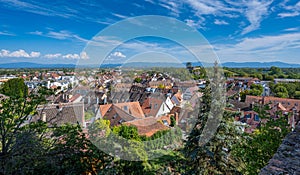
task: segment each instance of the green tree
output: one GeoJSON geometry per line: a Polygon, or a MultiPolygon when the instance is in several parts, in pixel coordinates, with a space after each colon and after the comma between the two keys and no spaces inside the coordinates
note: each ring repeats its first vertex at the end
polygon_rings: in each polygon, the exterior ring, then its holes
{"type": "Polygon", "coordinates": [[[235,165],[237,164],[230,153],[231,149],[235,143],[239,141],[242,131],[234,123],[233,115],[229,115],[226,111],[223,118],[223,113],[221,112],[224,107],[220,96],[223,94],[221,89],[217,88],[223,84],[218,71],[215,65],[213,76],[214,75],[210,85],[205,88],[201,99],[201,103],[199,115],[195,125],[188,137],[184,147],[184,151],[186,159],[186,164],[187,174],[238,174],[237,169],[235,165]],[[217,127],[216,133],[212,131],[213,127],[217,127]],[[207,123],[210,127],[210,129],[204,128],[207,123]],[[221,124],[217,128],[219,121],[221,124]]]}
{"type": "Polygon", "coordinates": [[[276,86],[274,90],[274,93],[276,97],[284,98],[288,98],[289,97],[288,92],[288,91],[285,86],[279,85],[281,86],[276,86]]]}
{"type": "Polygon", "coordinates": [[[281,69],[277,67],[273,66],[270,68],[270,75],[277,75],[277,76],[282,74],[283,73],[281,69]]]}
{"type": "Polygon", "coordinates": [[[262,95],[263,91],[263,86],[259,84],[252,84],[250,87],[249,95],[260,96],[262,95]]]}
{"type": "Polygon", "coordinates": [[[141,139],[138,133],[138,131],[136,127],[135,126],[119,125],[121,126],[116,126],[113,128],[113,132],[118,135],[126,139],[140,141],[141,139]]]}
{"type": "Polygon", "coordinates": [[[112,160],[110,156],[102,152],[98,149],[89,141],[79,125],[70,125],[70,124],[59,126],[47,124],[48,123],[38,120],[34,120],[37,115],[37,109],[38,105],[46,104],[46,97],[51,94],[47,89],[39,88],[37,92],[31,93],[26,97],[20,97],[14,96],[8,97],[1,101],[0,110],[0,174],[77,174],[90,173],[95,174],[110,164],[112,160]]]}
{"type": "Polygon", "coordinates": [[[174,127],[176,124],[176,120],[175,116],[172,115],[170,118],[171,123],[170,124],[171,127],[174,127]]]}
{"type": "Polygon", "coordinates": [[[242,141],[233,148],[235,157],[243,162],[242,166],[241,166],[243,174],[258,174],[263,167],[267,165],[268,162],[273,156],[277,150],[281,143],[283,138],[290,132],[288,125],[287,117],[280,115],[279,111],[277,114],[280,118],[273,118],[268,111],[270,106],[263,106],[259,105],[254,108],[261,120],[266,118],[267,122],[261,122],[260,125],[254,133],[249,134],[245,133],[246,139],[242,141]]]}
{"type": "Polygon", "coordinates": [[[138,77],[134,79],[134,82],[139,83],[143,82],[142,81],[142,78],[138,77]]]}
{"type": "Polygon", "coordinates": [[[10,79],[2,85],[1,89],[1,93],[8,96],[23,97],[28,95],[28,88],[25,84],[23,79],[21,78],[13,78],[15,79],[10,79]]]}
{"type": "Polygon", "coordinates": [[[187,70],[188,69],[192,67],[192,63],[191,62],[187,62],[186,65],[187,70]]]}
{"type": "Polygon", "coordinates": [[[25,97],[17,95],[12,95],[6,98],[1,101],[0,110],[0,154],[0,173],[9,174],[18,174],[22,172],[21,170],[25,170],[31,172],[32,167],[30,168],[34,163],[38,164],[35,160],[39,160],[39,154],[44,149],[42,145],[43,141],[42,136],[45,130],[45,125],[40,122],[31,123],[27,124],[30,119],[30,117],[36,114],[36,109],[38,105],[46,102],[45,98],[46,90],[42,88],[38,91],[41,93],[33,93],[25,97]],[[26,161],[33,158],[32,164],[26,161]]]}

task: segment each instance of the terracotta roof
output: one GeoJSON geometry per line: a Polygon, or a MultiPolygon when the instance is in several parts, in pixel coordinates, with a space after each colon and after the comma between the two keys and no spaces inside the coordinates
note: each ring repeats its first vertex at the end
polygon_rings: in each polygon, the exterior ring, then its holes
{"type": "Polygon", "coordinates": [[[286,110],[290,111],[293,107],[297,107],[299,110],[300,104],[300,100],[296,99],[284,98],[275,97],[271,96],[267,96],[263,97],[259,96],[251,96],[247,95],[246,97],[246,101],[245,102],[250,105],[252,103],[257,103],[266,104],[264,105],[271,103],[271,105],[278,105],[280,102],[281,104],[280,106],[285,108],[286,110]]]}
{"type": "Polygon", "coordinates": [[[121,124],[124,122],[131,121],[136,119],[140,119],[145,117],[143,112],[139,104],[139,102],[127,102],[125,103],[110,104],[104,105],[100,105],[100,109],[101,115],[104,119],[110,120],[111,126],[113,126],[121,124]]]}
{"type": "Polygon", "coordinates": [[[151,136],[157,132],[158,131],[170,129],[168,127],[163,124],[153,117],[147,117],[147,118],[136,120],[124,123],[126,125],[131,125],[136,126],[140,135],[151,136]]]}
{"type": "Polygon", "coordinates": [[[128,102],[124,103],[121,103],[113,104],[123,110],[128,112],[130,114],[137,118],[143,118],[145,117],[142,109],[140,106],[139,102],[128,102]]]}
{"type": "Polygon", "coordinates": [[[112,105],[113,104],[108,104],[104,105],[100,105],[100,108],[101,116],[104,116],[110,108],[112,105]]]}
{"type": "Polygon", "coordinates": [[[142,109],[145,115],[148,116],[152,116],[156,117],[159,110],[164,101],[164,100],[156,98],[150,97],[148,97],[144,102],[142,105],[142,109]]]}

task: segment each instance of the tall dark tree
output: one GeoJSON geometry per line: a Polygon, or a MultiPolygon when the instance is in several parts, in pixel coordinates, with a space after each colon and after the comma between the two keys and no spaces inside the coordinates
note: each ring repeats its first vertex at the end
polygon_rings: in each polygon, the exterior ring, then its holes
{"type": "Polygon", "coordinates": [[[236,139],[243,134],[242,133],[238,126],[234,125],[233,116],[228,113],[227,111],[222,119],[224,105],[225,101],[222,97],[223,93],[223,83],[222,76],[216,63],[211,76],[212,78],[210,82],[210,86],[206,86],[204,90],[204,95],[202,96],[200,110],[197,122],[187,139],[184,150],[187,161],[186,169],[188,174],[238,174],[236,167],[237,162],[231,155],[231,149],[238,140],[236,139]],[[216,126],[216,130],[212,129],[216,126]]]}
{"type": "Polygon", "coordinates": [[[192,65],[192,63],[191,62],[187,62],[186,65],[186,67],[189,71],[191,73],[193,68],[192,65]]]}

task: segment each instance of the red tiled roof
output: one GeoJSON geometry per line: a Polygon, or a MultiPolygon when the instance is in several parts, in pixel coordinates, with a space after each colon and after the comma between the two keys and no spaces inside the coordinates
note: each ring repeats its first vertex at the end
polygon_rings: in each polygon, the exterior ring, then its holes
{"type": "Polygon", "coordinates": [[[156,133],[158,131],[165,130],[169,129],[169,128],[160,122],[158,121],[153,117],[147,117],[147,118],[136,120],[124,123],[126,125],[131,125],[136,126],[140,135],[144,135],[149,137],[156,133]]]}
{"type": "Polygon", "coordinates": [[[107,104],[105,105],[100,105],[100,108],[101,116],[104,116],[112,105],[113,104],[107,104]]]}
{"type": "Polygon", "coordinates": [[[164,100],[151,97],[148,97],[144,102],[142,105],[142,109],[145,115],[148,116],[154,116],[154,118],[157,114],[163,102],[163,101],[164,100]]]}
{"type": "Polygon", "coordinates": [[[260,103],[265,105],[271,103],[271,105],[279,105],[277,104],[281,103],[280,107],[284,107],[285,109],[289,111],[294,107],[298,108],[299,111],[300,104],[300,100],[296,99],[284,98],[275,97],[271,96],[267,96],[263,97],[259,96],[251,96],[247,95],[246,97],[246,101],[244,101],[248,104],[255,103],[260,103]]]}
{"type": "Polygon", "coordinates": [[[139,102],[127,102],[125,103],[110,104],[104,105],[100,105],[100,109],[101,115],[104,119],[110,120],[111,126],[115,126],[120,124],[124,122],[133,121],[131,120],[141,119],[145,117],[143,112],[139,104],[139,102]]]}

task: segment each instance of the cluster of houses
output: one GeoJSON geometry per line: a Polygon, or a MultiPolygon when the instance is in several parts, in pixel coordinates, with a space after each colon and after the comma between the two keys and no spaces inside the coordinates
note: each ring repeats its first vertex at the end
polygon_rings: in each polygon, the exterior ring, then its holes
{"type": "MultiPolygon", "coordinates": [[[[202,80],[194,81],[195,80],[181,81],[168,75],[167,73],[143,73],[139,75],[135,74],[133,78],[119,70],[112,70],[99,72],[95,71],[87,72],[83,70],[77,73],[71,72],[65,73],[61,71],[51,71],[43,73],[36,73],[30,76],[22,75],[29,89],[33,89],[40,85],[55,90],[55,94],[47,98],[48,105],[39,106],[37,118],[52,123],[62,124],[65,123],[80,123],[85,129],[94,121],[99,118],[109,120],[111,127],[122,125],[132,125],[136,126],[140,135],[152,136],[157,131],[170,129],[172,116],[176,122],[184,131],[189,129],[190,120],[198,115],[196,108],[202,95],[199,90],[205,87],[206,82],[202,80]],[[87,114],[92,115],[92,117],[87,117],[87,114]]],[[[268,83],[255,78],[241,77],[227,78],[226,85],[227,91],[226,95],[228,104],[226,109],[238,112],[240,114],[235,117],[236,121],[245,126],[245,132],[252,132],[264,122],[254,110],[255,104],[269,105],[271,116],[275,118],[280,116],[278,112],[287,118],[289,124],[294,127],[299,120],[300,100],[283,98],[272,97],[268,83]],[[241,101],[240,92],[250,89],[252,84],[260,84],[263,88],[263,92],[262,96],[253,96],[247,95],[245,101],[241,101]]],[[[4,82],[16,76],[8,76],[0,78],[4,82]]]]}
{"type": "MultiPolygon", "coordinates": [[[[270,96],[271,93],[267,83],[269,82],[261,81],[257,78],[245,77],[235,77],[233,78],[228,78],[226,82],[228,105],[227,110],[236,111],[240,113],[240,115],[236,116],[235,119],[239,123],[244,125],[245,132],[251,133],[258,127],[260,126],[262,122],[266,122],[267,119],[261,119],[258,113],[254,111],[255,106],[259,105],[263,106],[268,105],[270,109],[268,112],[271,117],[275,119],[279,117],[286,117],[288,123],[293,129],[300,120],[300,100],[296,99],[285,98],[281,98],[270,96]],[[241,101],[240,92],[245,90],[249,90],[252,84],[260,84],[263,88],[263,92],[260,96],[256,96],[246,95],[245,101],[241,101]]],[[[288,80],[280,79],[276,79],[275,83],[278,82],[295,82],[288,80]]]]}
{"type": "Polygon", "coordinates": [[[151,75],[143,73],[142,75],[134,77],[142,78],[140,82],[130,81],[124,78],[127,77],[118,71],[111,71],[83,78],[83,76],[79,76],[79,82],[85,82],[76,86],[70,90],[65,91],[55,95],[48,97],[49,105],[39,107],[39,119],[49,122],[64,123],[79,123],[85,128],[94,121],[99,118],[109,120],[111,127],[122,125],[132,125],[136,126],[140,135],[150,136],[158,131],[163,130],[170,129],[172,117],[176,120],[176,125],[180,125],[185,129],[188,119],[193,112],[193,108],[197,105],[198,101],[202,94],[199,91],[198,82],[194,81],[177,81],[173,78],[167,76],[163,74],[155,74],[151,75]],[[85,115],[88,111],[94,117],[88,118],[85,115]]]}

